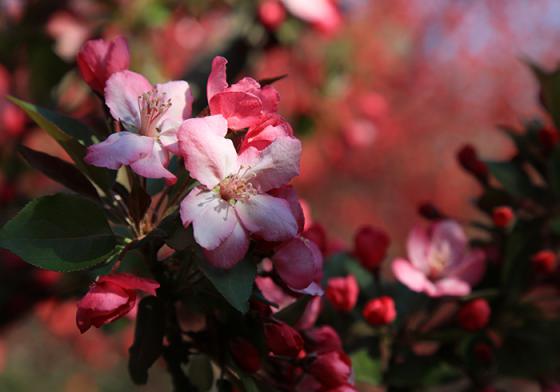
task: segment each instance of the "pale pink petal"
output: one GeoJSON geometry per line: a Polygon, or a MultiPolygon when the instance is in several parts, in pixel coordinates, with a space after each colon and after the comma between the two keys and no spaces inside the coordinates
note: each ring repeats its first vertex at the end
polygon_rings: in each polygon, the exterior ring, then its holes
{"type": "Polygon", "coordinates": [[[304,289],[312,283],[322,265],[322,255],[316,244],[311,241],[301,237],[296,237],[279,247],[271,259],[274,265],[276,271],[281,278],[290,288],[299,289],[304,289]]]}
{"type": "Polygon", "coordinates": [[[323,288],[318,283],[314,282],[313,281],[310,285],[305,288],[300,290],[296,289],[293,289],[293,291],[303,294],[313,296],[321,296],[325,293],[324,292],[323,288]]]}
{"type": "Polygon", "coordinates": [[[298,232],[302,232],[306,224],[304,213],[302,206],[301,201],[298,197],[297,194],[292,186],[283,186],[283,187],[270,191],[269,194],[273,196],[283,198],[288,202],[293,215],[297,222],[298,226],[298,232]]]}
{"type": "Polygon", "coordinates": [[[226,91],[216,94],[209,102],[209,106],[211,114],[221,114],[227,119],[228,127],[235,130],[239,130],[253,126],[258,122],[262,114],[262,102],[257,96],[243,92],[226,91]]]}
{"type": "Polygon", "coordinates": [[[192,222],[193,228],[194,238],[199,245],[207,250],[211,250],[215,249],[223,243],[232,232],[238,220],[234,210],[229,203],[218,197],[213,192],[203,191],[200,187],[192,190],[182,202],[180,208],[180,213],[182,221],[185,226],[192,222]]]}
{"type": "Polygon", "coordinates": [[[299,175],[301,152],[301,142],[295,138],[285,137],[277,139],[262,151],[256,153],[255,149],[250,148],[245,151],[239,156],[239,160],[242,165],[249,168],[246,172],[246,176],[260,192],[266,192],[272,189],[281,187],[286,184],[294,177],[299,175]]]}
{"type": "Polygon", "coordinates": [[[258,194],[252,196],[246,201],[239,200],[235,205],[235,209],[243,226],[250,232],[267,241],[284,241],[293,238],[297,233],[297,223],[290,209],[289,203],[285,199],[278,198],[265,194],[258,194]]]}
{"type": "Polygon", "coordinates": [[[443,250],[449,254],[449,265],[451,268],[461,262],[465,254],[467,247],[468,240],[465,233],[462,228],[457,222],[450,220],[444,220],[433,225],[433,229],[431,239],[430,253],[435,252],[442,253],[443,250]]]}
{"type": "Polygon", "coordinates": [[[268,146],[277,139],[283,137],[293,137],[293,131],[290,125],[284,121],[275,125],[269,125],[259,126],[249,129],[243,141],[240,151],[242,152],[249,147],[253,147],[258,150],[262,150],[268,146]]]}
{"type": "Polygon", "coordinates": [[[78,308],[81,308],[95,310],[99,312],[106,312],[111,311],[125,304],[129,301],[129,296],[127,292],[117,284],[107,282],[109,283],[94,284],[82,299],[77,304],[78,308]]]}
{"type": "Polygon", "coordinates": [[[403,259],[395,259],[392,264],[392,271],[396,279],[403,284],[413,291],[420,292],[428,290],[432,285],[425,275],[408,261],[403,259]]]}
{"type": "Polygon", "coordinates": [[[154,146],[154,139],[128,132],[119,132],[110,135],[105,141],[88,147],[87,155],[84,158],[85,162],[91,165],[108,168],[114,170],[118,169],[123,165],[128,165],[152,154],[154,146]]]}
{"type": "Polygon", "coordinates": [[[140,112],[138,98],[143,94],[152,90],[153,87],[149,81],[141,75],[131,71],[126,70],[113,74],[107,81],[105,91],[105,97],[106,103],[110,110],[112,116],[121,122],[126,129],[130,131],[134,131],[140,128],[140,112]]]}
{"type": "Polygon", "coordinates": [[[237,222],[229,236],[216,248],[212,250],[205,250],[205,254],[210,264],[218,268],[228,269],[231,268],[241,260],[247,253],[249,246],[249,239],[247,234],[241,225],[237,222]]]}
{"type": "Polygon", "coordinates": [[[448,271],[446,275],[462,280],[471,285],[477,284],[483,277],[486,270],[486,257],[484,251],[477,249],[468,252],[460,263],[454,268],[448,271]]]}
{"type": "Polygon", "coordinates": [[[172,81],[165,83],[155,85],[160,94],[165,94],[165,99],[171,101],[171,107],[164,113],[160,119],[160,123],[166,123],[165,128],[161,125],[161,130],[175,129],[185,120],[191,117],[193,97],[189,84],[185,81],[172,81]]]}
{"type": "Polygon", "coordinates": [[[426,273],[429,271],[429,258],[428,260],[430,245],[430,234],[428,229],[421,226],[416,226],[411,231],[407,240],[407,252],[411,263],[420,270],[426,273]]]}
{"type": "Polygon", "coordinates": [[[147,178],[164,178],[168,184],[174,184],[176,181],[176,176],[165,168],[167,166],[169,159],[167,153],[159,143],[153,143],[153,147],[150,154],[142,158],[131,163],[130,166],[135,173],[147,178]]]}
{"type": "Polygon", "coordinates": [[[327,33],[331,33],[337,30],[340,26],[342,21],[339,11],[331,0],[283,0],[284,4],[289,11],[297,17],[316,26],[323,31],[327,33]]]}
{"type": "Polygon", "coordinates": [[[180,155],[179,142],[178,140],[177,129],[170,129],[160,133],[158,138],[160,143],[164,148],[167,151],[171,153],[176,155],[180,155]]]}
{"type": "Polygon", "coordinates": [[[226,71],[226,67],[227,61],[224,57],[216,56],[212,62],[212,69],[208,79],[207,86],[207,98],[209,102],[215,95],[223,91],[228,87],[226,71]]]}
{"type": "Polygon", "coordinates": [[[115,274],[112,274],[101,276],[97,282],[109,282],[117,285],[125,289],[130,290],[139,290],[147,293],[151,295],[156,295],[156,290],[160,285],[157,281],[148,278],[144,278],[128,273],[119,273],[115,274]]]}
{"type": "Polygon", "coordinates": [[[179,147],[181,154],[185,160],[185,165],[191,176],[199,181],[211,189],[227,176],[238,172],[239,168],[236,151],[232,141],[218,135],[227,133],[227,126],[225,120],[222,116],[209,116],[211,117],[195,118],[186,120],[178,130],[179,147]]]}
{"type": "Polygon", "coordinates": [[[434,283],[436,289],[432,292],[428,292],[428,296],[429,295],[433,297],[448,296],[462,296],[470,294],[471,288],[469,284],[461,280],[454,278],[445,278],[434,283]]]}

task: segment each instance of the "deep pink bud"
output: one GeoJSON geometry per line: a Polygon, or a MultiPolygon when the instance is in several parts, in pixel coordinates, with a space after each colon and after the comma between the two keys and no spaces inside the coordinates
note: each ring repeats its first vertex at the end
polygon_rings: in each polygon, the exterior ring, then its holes
{"type": "Polygon", "coordinates": [[[475,148],[471,145],[465,145],[458,151],[457,156],[458,161],[465,171],[469,172],[482,182],[486,183],[488,180],[489,171],[487,165],[479,159],[478,154],[475,148]]]}
{"type": "Polygon", "coordinates": [[[468,331],[477,331],[483,328],[488,324],[491,314],[491,309],[488,303],[485,299],[479,298],[474,300],[473,300],[462,306],[458,313],[457,318],[459,325],[464,329],[468,331]]]}
{"type": "Polygon", "coordinates": [[[260,4],[258,8],[258,12],[259,18],[264,26],[271,30],[274,30],[280,26],[286,17],[286,11],[282,4],[277,0],[266,0],[260,4]]]}
{"type": "Polygon", "coordinates": [[[392,323],[395,319],[397,314],[394,301],[391,297],[387,296],[381,296],[370,301],[365,305],[363,311],[363,315],[366,320],[370,325],[375,326],[386,325],[392,323]]]}
{"type": "Polygon", "coordinates": [[[255,373],[260,369],[262,364],[260,356],[258,351],[256,347],[250,342],[243,338],[239,337],[230,342],[230,351],[234,360],[238,366],[248,373],[255,373]]]}
{"type": "Polygon", "coordinates": [[[323,353],[331,351],[342,351],[342,343],[338,334],[331,326],[325,325],[318,327],[314,328],[305,332],[306,339],[309,341],[309,345],[310,351],[314,351],[318,353],[323,353]]]}
{"type": "Polygon", "coordinates": [[[358,298],[359,288],[357,281],[353,275],[349,275],[346,277],[337,277],[329,279],[326,291],[326,296],[329,301],[336,310],[344,312],[350,312],[355,306],[358,298]]]}
{"type": "Polygon", "coordinates": [[[104,94],[105,83],[113,73],[120,71],[127,70],[130,62],[130,57],[127,43],[123,37],[119,36],[110,41],[102,39],[90,40],[85,43],[80,50],[77,57],[77,63],[83,79],[93,90],[101,94],[104,94]]]}
{"type": "Polygon", "coordinates": [[[76,315],[76,322],[79,329],[82,333],[86,332],[92,325],[98,328],[103,325],[111,322],[125,315],[135,306],[137,299],[136,291],[142,291],[152,295],[156,295],[156,290],[159,286],[159,283],[151,279],[141,278],[131,274],[125,273],[114,274],[101,276],[98,280],[91,285],[89,291],[77,304],[78,308],[76,315]]]}
{"type": "Polygon", "coordinates": [[[511,208],[507,206],[501,206],[493,209],[492,213],[492,217],[494,225],[499,228],[505,228],[510,225],[514,218],[514,214],[511,208]]]}
{"type": "Polygon", "coordinates": [[[265,336],[268,347],[273,354],[292,357],[297,357],[303,348],[303,340],[300,334],[292,327],[284,323],[267,323],[265,326],[265,336]]]}
{"type": "Polygon", "coordinates": [[[559,132],[555,129],[550,127],[545,127],[539,130],[538,135],[539,141],[545,150],[549,151],[553,150],[558,143],[560,136],[559,132]]]}
{"type": "Polygon", "coordinates": [[[553,273],[555,271],[557,264],[557,260],[556,255],[553,251],[549,250],[542,250],[532,256],[531,259],[532,265],[535,272],[545,275],[553,273]]]}
{"type": "Polygon", "coordinates": [[[310,367],[309,372],[324,388],[335,388],[347,384],[351,373],[351,360],[343,351],[332,351],[324,354],[319,354],[310,367]]]}
{"type": "Polygon", "coordinates": [[[354,253],[364,268],[370,270],[377,269],[386,256],[387,250],[390,244],[390,239],[386,232],[380,229],[370,226],[364,226],[358,230],[354,238],[354,253]]]}

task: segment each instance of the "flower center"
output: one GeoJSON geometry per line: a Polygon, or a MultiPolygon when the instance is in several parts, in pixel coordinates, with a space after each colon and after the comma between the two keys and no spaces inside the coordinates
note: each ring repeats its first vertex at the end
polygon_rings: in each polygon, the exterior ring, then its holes
{"type": "Polygon", "coordinates": [[[433,280],[439,278],[444,270],[446,269],[449,264],[450,258],[450,250],[448,244],[444,243],[436,247],[431,251],[429,259],[429,278],[433,280]]]}
{"type": "Polygon", "coordinates": [[[138,97],[138,103],[140,111],[140,133],[147,136],[154,136],[157,130],[156,127],[158,121],[162,116],[171,106],[172,104],[170,99],[166,99],[166,92],[159,92],[157,88],[155,88],[138,97]]]}
{"type": "Polygon", "coordinates": [[[219,192],[221,198],[231,204],[235,204],[238,200],[244,201],[248,200],[253,195],[257,194],[256,188],[245,178],[237,174],[234,174],[229,176],[222,180],[218,186],[216,187],[216,191],[219,192]]]}

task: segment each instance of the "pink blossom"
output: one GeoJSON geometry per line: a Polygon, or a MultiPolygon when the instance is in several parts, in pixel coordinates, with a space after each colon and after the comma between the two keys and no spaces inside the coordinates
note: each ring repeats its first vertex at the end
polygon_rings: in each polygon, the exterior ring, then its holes
{"type": "Polygon", "coordinates": [[[77,304],[78,308],[76,315],[76,322],[79,329],[82,333],[86,332],[92,325],[98,328],[103,325],[111,322],[125,315],[133,309],[137,301],[136,290],[142,291],[152,295],[156,295],[156,290],[159,286],[159,283],[153,280],[138,277],[131,274],[123,273],[114,274],[101,276],[97,281],[92,284],[88,292],[77,304]]]}
{"type": "Polygon", "coordinates": [[[164,178],[169,183],[175,183],[176,177],[166,169],[169,160],[169,152],[178,154],[177,129],[181,122],[190,117],[193,98],[188,83],[184,81],[172,81],[154,86],[141,75],[130,71],[122,71],[114,74],[108,79],[105,91],[106,103],[110,110],[112,116],[120,122],[126,130],[112,134],[105,141],[89,147],[85,160],[89,164],[116,170],[123,165],[128,165],[139,175],[149,178],[164,178]]]}
{"type": "Polygon", "coordinates": [[[275,113],[265,115],[258,124],[249,129],[240,147],[240,151],[243,151],[250,147],[262,150],[279,137],[293,137],[294,133],[291,125],[287,122],[279,115],[275,113]]]}
{"type": "Polygon", "coordinates": [[[483,276],[485,269],[485,260],[484,253],[480,250],[469,250],[466,236],[459,224],[451,220],[445,220],[433,224],[425,228],[417,227],[410,233],[407,244],[408,252],[410,261],[402,259],[396,259],[392,265],[393,272],[397,279],[413,291],[423,292],[432,297],[445,296],[462,296],[470,293],[472,285],[476,284],[483,276]]]}
{"type": "Polygon", "coordinates": [[[110,41],[102,39],[92,40],[87,41],[81,48],[77,57],[77,63],[81,74],[85,82],[96,92],[103,94],[106,82],[112,74],[120,71],[127,70],[129,66],[130,58],[127,42],[121,35],[110,41]]]}
{"type": "Polygon", "coordinates": [[[320,30],[326,33],[332,33],[338,30],[342,22],[340,12],[331,0],[282,0],[287,9],[295,16],[313,25],[320,30]]]}
{"type": "Polygon", "coordinates": [[[317,277],[322,275],[322,268],[323,260],[321,252],[315,243],[303,237],[298,236],[282,244],[271,258],[275,269],[278,274],[287,285],[291,288],[298,291],[307,289],[311,290],[316,286],[312,284],[317,280],[317,277]],[[308,286],[313,285],[313,287],[308,286]]]}
{"type": "Polygon", "coordinates": [[[270,86],[261,87],[257,81],[249,77],[245,77],[233,85],[229,86],[226,79],[226,68],[227,60],[222,57],[218,56],[214,58],[212,65],[212,70],[209,76],[207,87],[207,93],[210,111],[212,115],[220,114],[226,118],[229,128],[238,130],[254,126],[260,122],[263,115],[269,113],[275,113],[278,107],[279,97],[278,93],[274,87],[270,86]]]}
{"type": "Polygon", "coordinates": [[[271,190],[281,187],[299,174],[299,164],[301,152],[301,142],[292,138],[278,138],[261,152],[251,147],[238,155],[231,140],[224,138],[228,129],[227,121],[221,114],[208,117],[189,119],[182,124],[178,132],[179,147],[190,175],[201,183],[188,194],[181,204],[180,213],[185,228],[192,223],[195,241],[203,248],[210,263],[220,268],[229,268],[236,264],[247,252],[249,244],[249,234],[269,242],[279,242],[289,240],[297,234],[298,224],[287,200],[270,194],[271,190]]]}

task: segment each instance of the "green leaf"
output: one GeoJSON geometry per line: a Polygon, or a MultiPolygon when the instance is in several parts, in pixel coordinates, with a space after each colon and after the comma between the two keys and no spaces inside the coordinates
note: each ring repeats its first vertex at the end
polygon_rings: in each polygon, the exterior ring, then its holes
{"type": "Polygon", "coordinates": [[[40,171],[48,177],[61,184],[73,191],[88,197],[94,200],[100,200],[95,188],[83,174],[73,165],[58,158],[42,152],[36,151],[22,145],[18,147],[18,151],[29,165],[40,171]]]}
{"type": "Polygon", "coordinates": [[[293,303],[288,306],[275,314],[275,318],[281,321],[283,321],[291,325],[295,324],[300,320],[306,309],[312,297],[307,295],[301,297],[293,303]]]}
{"type": "Polygon", "coordinates": [[[212,366],[210,359],[206,355],[202,354],[197,354],[199,355],[194,355],[189,358],[188,372],[188,376],[192,383],[197,389],[199,391],[207,391],[211,389],[213,385],[214,377],[212,366]]]}
{"type": "Polygon", "coordinates": [[[108,224],[102,207],[92,201],[76,195],[64,194],[57,194],[36,199],[27,204],[21,211],[0,230],[0,247],[8,249],[29,263],[39,267],[61,272],[81,270],[93,267],[105,261],[118,250],[116,238],[108,224]]]}
{"type": "Polygon", "coordinates": [[[532,184],[528,175],[522,168],[512,162],[505,162],[485,161],[491,173],[503,187],[507,191],[513,195],[518,197],[529,196],[532,192],[532,184]]]}
{"type": "Polygon", "coordinates": [[[247,259],[242,260],[229,270],[217,269],[208,264],[208,262],[201,257],[199,260],[199,266],[202,271],[221,295],[237,310],[242,313],[246,313],[249,308],[249,299],[251,295],[256,274],[256,265],[247,259]]]}
{"type": "Polygon", "coordinates": [[[538,67],[537,65],[529,63],[529,65],[532,69],[540,85],[541,89],[542,97],[544,101],[545,107],[552,117],[557,128],[560,128],[560,68],[552,72],[547,72],[538,67]]]}
{"type": "Polygon", "coordinates": [[[163,340],[165,329],[165,321],[164,306],[162,302],[158,297],[153,296],[149,296],[142,299],[139,304],[136,325],[134,341],[129,350],[130,355],[129,362],[129,372],[134,383],[141,385],[147,384],[148,376],[148,371],[162,353],[163,347],[163,340]]]}
{"type": "Polygon", "coordinates": [[[24,111],[43,129],[54,139],[59,143],[70,156],[75,163],[78,169],[93,181],[97,186],[106,191],[112,188],[116,172],[92,166],[85,163],[84,158],[87,152],[86,145],[91,144],[91,132],[84,130],[84,125],[75,120],[50,111],[12,97],[7,98],[19,107],[24,111]],[[90,139],[85,135],[86,131],[90,135],[90,139]]]}
{"type": "Polygon", "coordinates": [[[381,365],[379,359],[375,360],[371,358],[366,349],[359,350],[351,355],[352,367],[356,381],[366,383],[372,385],[381,385],[382,377],[381,365]]]}

